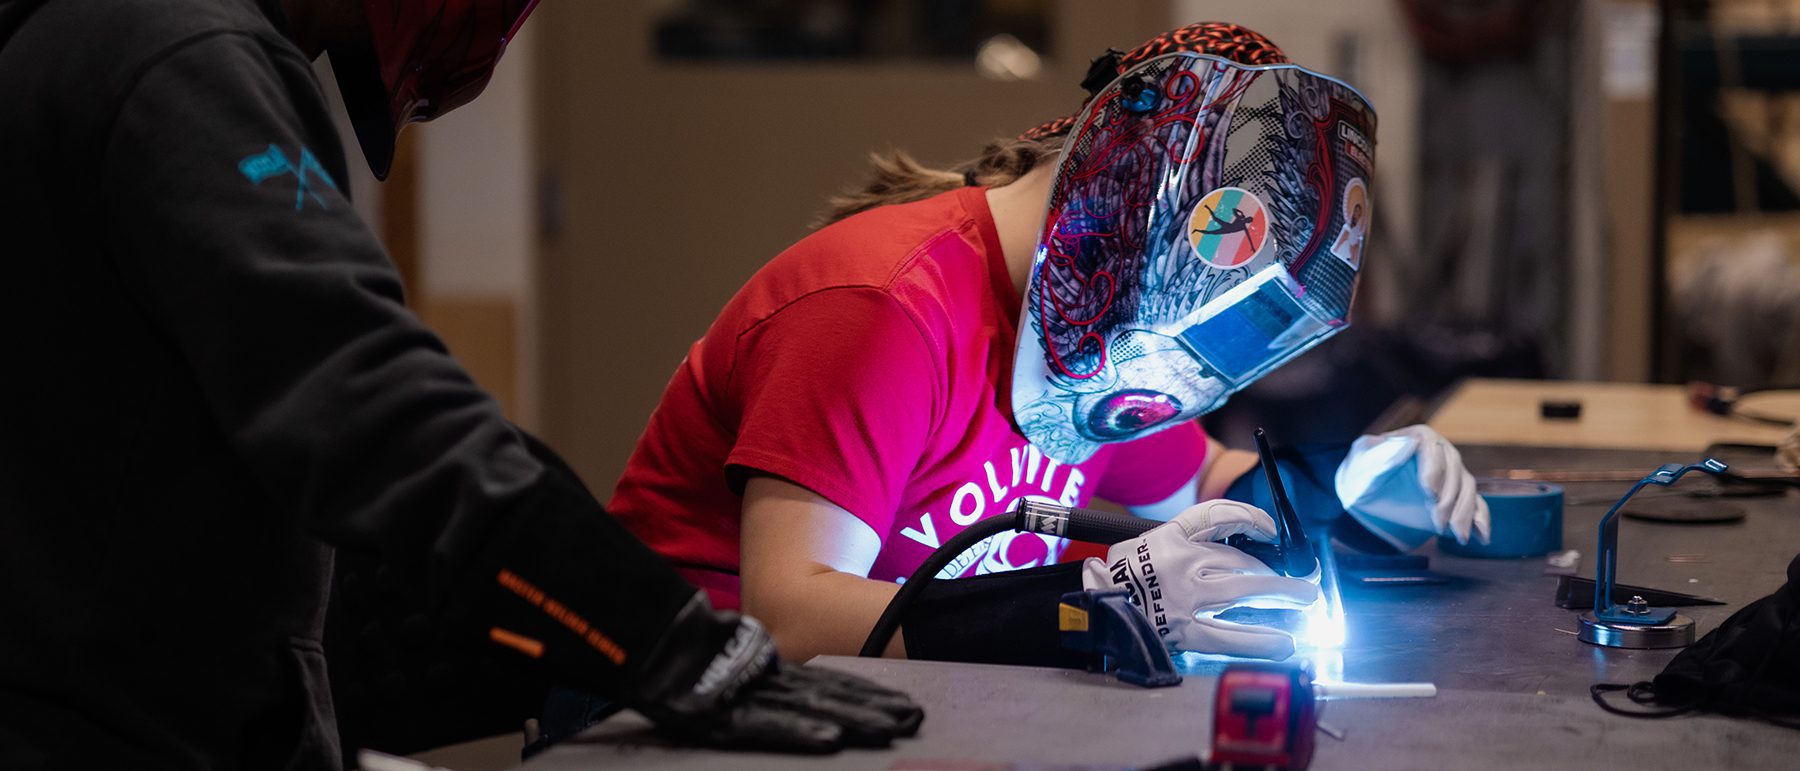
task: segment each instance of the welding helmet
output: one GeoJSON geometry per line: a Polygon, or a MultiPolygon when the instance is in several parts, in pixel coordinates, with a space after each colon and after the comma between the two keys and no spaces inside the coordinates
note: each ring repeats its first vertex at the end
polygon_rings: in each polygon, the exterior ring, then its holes
{"type": "Polygon", "coordinates": [[[375,177],[385,179],[391,165],[398,131],[410,122],[430,120],[474,99],[485,87],[504,49],[536,4],[538,0],[362,0],[369,32],[366,40],[330,49],[332,62],[356,135],[375,177]]]}
{"type": "Polygon", "coordinates": [[[1033,445],[1068,464],[1087,460],[1103,443],[1133,440],[1216,409],[1232,394],[1347,326],[1370,222],[1375,114],[1354,87],[1290,63],[1263,37],[1234,25],[1207,23],[1184,28],[1126,54],[1111,52],[1096,63],[1087,83],[1092,95],[1079,114],[1040,126],[1025,137],[1066,135],[1022,307],[1012,385],[1014,420],[1033,445]]]}

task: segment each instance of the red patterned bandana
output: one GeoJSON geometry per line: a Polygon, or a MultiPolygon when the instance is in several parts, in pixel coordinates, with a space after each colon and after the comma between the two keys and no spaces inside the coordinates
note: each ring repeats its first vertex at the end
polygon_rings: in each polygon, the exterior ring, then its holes
{"type": "MultiPolygon", "coordinates": [[[[1112,50],[1094,60],[1082,84],[1091,97],[1120,75],[1147,60],[1170,53],[1189,52],[1214,55],[1246,65],[1282,64],[1290,62],[1278,46],[1261,34],[1236,24],[1221,22],[1198,22],[1159,35],[1124,53],[1112,50]]],[[[1073,114],[1047,122],[1020,135],[1022,140],[1039,140],[1066,134],[1076,118],[1073,114]]]]}

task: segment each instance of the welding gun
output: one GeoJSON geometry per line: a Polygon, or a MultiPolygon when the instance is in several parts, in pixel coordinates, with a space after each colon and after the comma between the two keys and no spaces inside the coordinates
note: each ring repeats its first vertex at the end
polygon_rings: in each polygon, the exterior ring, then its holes
{"type": "MultiPolygon", "coordinates": [[[[1317,559],[1309,543],[1299,516],[1292,506],[1264,431],[1258,428],[1255,434],[1261,469],[1270,488],[1275,511],[1271,512],[1277,530],[1274,543],[1258,541],[1247,535],[1233,535],[1222,542],[1257,558],[1279,575],[1305,578],[1318,568],[1317,559]]],[[[1026,499],[1020,503],[1012,529],[1110,545],[1140,536],[1162,522],[1096,510],[1070,507],[1026,499]]]]}
{"type": "MultiPolygon", "coordinates": [[[[1088,542],[1111,545],[1139,537],[1164,522],[1134,516],[1028,500],[1020,503],[1016,511],[1018,521],[1003,529],[1037,533],[1088,542]]],[[[1271,544],[1256,540],[1247,535],[1232,535],[1221,542],[1254,556],[1279,575],[1301,577],[1309,576],[1316,567],[1316,560],[1297,525],[1284,523],[1284,518],[1276,517],[1277,540],[1271,544]]]]}

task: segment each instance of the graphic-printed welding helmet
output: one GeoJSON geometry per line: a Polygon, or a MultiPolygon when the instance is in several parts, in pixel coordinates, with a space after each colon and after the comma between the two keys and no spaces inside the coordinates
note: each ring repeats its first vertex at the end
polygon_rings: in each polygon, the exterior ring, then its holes
{"type": "Polygon", "coordinates": [[[1342,82],[1291,64],[1264,38],[1240,27],[1207,23],[1177,30],[1175,36],[1230,30],[1232,41],[1258,40],[1265,50],[1161,44],[1097,62],[1088,82],[1094,94],[1079,114],[1037,128],[1026,137],[1067,132],[1023,305],[1013,376],[1014,420],[1033,445],[1066,463],[1082,462],[1104,443],[1136,439],[1214,410],[1235,392],[1346,327],[1370,224],[1375,113],[1359,92],[1342,82]]]}

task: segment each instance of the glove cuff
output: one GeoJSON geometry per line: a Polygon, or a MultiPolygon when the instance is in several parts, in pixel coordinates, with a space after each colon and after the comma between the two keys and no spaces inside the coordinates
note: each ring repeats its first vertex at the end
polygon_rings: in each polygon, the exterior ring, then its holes
{"type": "Polygon", "coordinates": [[[1062,648],[1058,623],[1058,606],[1064,593],[1082,590],[1082,564],[1063,564],[950,580],[936,580],[924,589],[903,621],[902,627],[908,659],[936,660],[1085,669],[1087,656],[1062,648]]]}
{"type": "Polygon", "coordinates": [[[1090,557],[1083,560],[1081,573],[1082,583],[1082,588],[1088,590],[1109,590],[1117,588],[1113,583],[1110,572],[1107,568],[1107,561],[1097,557],[1090,557]]]}
{"type": "Polygon", "coordinates": [[[644,662],[666,636],[665,631],[697,592],[662,559],[610,517],[578,483],[551,467],[490,536],[491,541],[457,593],[477,599],[487,637],[540,662],[555,677],[611,699],[624,699],[649,670],[644,662]]]}
{"type": "Polygon", "coordinates": [[[651,654],[644,659],[634,707],[663,725],[672,719],[688,720],[715,712],[730,702],[740,689],[776,666],[777,654],[772,638],[756,620],[730,612],[713,611],[703,592],[696,592],[676,617],[651,654]]]}

